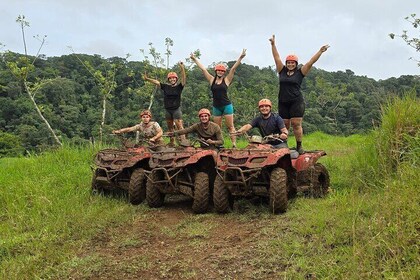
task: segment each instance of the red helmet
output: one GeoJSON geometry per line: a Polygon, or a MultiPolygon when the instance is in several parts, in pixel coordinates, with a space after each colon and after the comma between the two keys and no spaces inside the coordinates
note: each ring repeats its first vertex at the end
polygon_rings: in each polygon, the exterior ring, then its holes
{"type": "Polygon", "coordinates": [[[267,105],[271,107],[272,107],[272,102],[268,99],[261,99],[258,103],[258,107],[265,105],[267,105]]]}
{"type": "Polygon", "coordinates": [[[209,110],[205,108],[201,108],[203,109],[200,109],[198,113],[198,117],[199,117],[203,114],[208,114],[209,118],[211,115],[211,114],[209,110]]]}
{"type": "Polygon", "coordinates": [[[226,66],[223,64],[217,64],[215,67],[215,71],[226,71],[226,66]]]}
{"type": "Polygon", "coordinates": [[[296,55],[292,54],[288,55],[286,58],[286,62],[289,61],[296,61],[294,62],[298,63],[298,57],[296,55]]]}
{"type": "Polygon", "coordinates": [[[140,113],[140,117],[144,116],[142,115],[147,115],[151,118],[152,118],[152,114],[150,110],[144,110],[140,113]]]}
{"type": "Polygon", "coordinates": [[[178,79],[178,77],[176,73],[174,72],[169,72],[167,76],[168,81],[170,77],[171,78],[175,78],[178,79]]]}

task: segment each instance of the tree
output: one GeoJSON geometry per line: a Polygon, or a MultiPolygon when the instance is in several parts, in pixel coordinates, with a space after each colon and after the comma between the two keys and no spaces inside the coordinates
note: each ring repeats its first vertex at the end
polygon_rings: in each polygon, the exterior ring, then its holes
{"type": "MultiPolygon", "coordinates": [[[[160,80],[164,78],[166,72],[169,67],[169,59],[172,54],[170,49],[173,45],[173,40],[169,37],[165,39],[166,53],[165,51],[166,59],[166,66],[165,61],[162,57],[160,52],[157,51],[152,42],[149,42],[149,53],[152,57],[152,64],[149,58],[149,56],[145,54],[145,50],[140,48],[140,52],[143,54],[144,60],[142,61],[146,64],[146,68],[151,74],[149,75],[155,78],[155,79],[160,80]]],[[[152,106],[155,95],[159,90],[158,86],[154,85],[153,88],[152,93],[150,96],[150,100],[148,108],[150,110],[152,106]]],[[[145,87],[147,88],[149,87],[146,83],[145,87]]]]}
{"type": "Polygon", "coordinates": [[[169,59],[171,54],[172,56],[172,52],[169,48],[173,46],[173,40],[171,38],[167,37],[168,38],[165,38],[166,51],[165,54],[167,58],[166,63],[166,69],[170,68],[169,67],[169,59]]]}
{"type": "MultiPolygon", "coordinates": [[[[399,37],[403,39],[407,44],[408,45],[416,50],[416,52],[420,52],[420,37],[416,38],[417,37],[410,37],[407,30],[403,30],[401,35],[397,35],[391,32],[389,35],[391,39],[394,39],[395,37],[399,37]]],[[[416,14],[412,14],[409,16],[405,17],[405,20],[411,23],[412,27],[416,29],[419,27],[420,23],[420,18],[416,18],[416,14]]],[[[419,67],[420,67],[420,60],[412,57],[409,58],[417,62],[419,67]]]]}
{"type": "Polygon", "coordinates": [[[112,96],[113,91],[117,88],[117,84],[115,80],[117,70],[122,66],[117,63],[106,63],[102,66],[104,70],[98,70],[87,60],[83,61],[74,51],[71,47],[69,47],[72,51],[75,56],[84,66],[88,71],[95,79],[100,91],[102,98],[102,111],[100,124],[99,131],[100,143],[103,139],[103,131],[105,123],[106,114],[107,102],[112,96]]]}
{"type": "Polygon", "coordinates": [[[48,121],[44,116],[42,112],[35,99],[35,96],[37,93],[43,86],[51,81],[51,79],[43,80],[44,79],[39,79],[34,82],[28,81],[28,75],[36,70],[34,65],[40,54],[40,52],[45,42],[46,34],[41,38],[38,36],[35,37],[40,41],[40,46],[36,55],[31,62],[27,52],[25,34],[24,29],[30,26],[28,21],[26,21],[24,15],[19,15],[15,22],[20,24],[22,34],[25,53],[25,57],[21,57],[16,61],[10,61],[6,63],[13,75],[23,84],[24,89],[27,93],[38,114],[45,124],[55,140],[57,144],[61,146],[62,144],[52,128],[48,121]]]}
{"type": "Polygon", "coordinates": [[[339,126],[339,117],[343,112],[343,108],[340,107],[340,104],[345,96],[348,87],[344,84],[340,83],[333,84],[325,79],[321,77],[315,77],[315,86],[314,90],[309,93],[307,100],[311,108],[312,107],[316,107],[320,108],[319,113],[321,113],[330,125],[325,128],[329,128],[329,133],[340,133],[339,126]]]}
{"type": "Polygon", "coordinates": [[[18,137],[12,134],[0,131],[0,158],[3,157],[13,157],[18,156],[23,154],[24,150],[22,146],[21,141],[18,137]]]}

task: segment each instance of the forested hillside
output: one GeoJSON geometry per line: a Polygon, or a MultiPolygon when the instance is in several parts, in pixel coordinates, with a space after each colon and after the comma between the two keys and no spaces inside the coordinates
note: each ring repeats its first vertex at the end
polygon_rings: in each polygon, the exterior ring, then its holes
{"type": "MultiPolygon", "coordinates": [[[[61,140],[76,142],[83,142],[98,138],[102,114],[104,85],[112,79],[113,85],[107,96],[104,137],[108,135],[112,129],[134,125],[138,120],[138,112],[153,102],[151,109],[156,120],[166,129],[161,91],[157,91],[152,99],[154,86],[144,83],[141,76],[145,71],[163,82],[168,71],[180,72],[177,65],[167,70],[153,68],[148,60],[138,62],[116,57],[106,59],[98,55],[71,54],[58,57],[41,57],[35,60],[33,70],[28,72],[26,79],[36,89],[34,97],[42,113],[49,122],[52,128],[61,140]]],[[[331,134],[347,135],[365,132],[373,127],[374,123],[379,121],[380,107],[389,95],[401,95],[405,92],[413,91],[416,96],[420,96],[420,76],[404,76],[377,81],[364,76],[358,76],[350,70],[334,72],[313,68],[303,83],[303,91],[307,106],[304,124],[305,133],[319,130],[331,134]]],[[[22,55],[10,52],[1,53],[0,70],[0,155],[13,155],[49,146],[55,142],[46,126],[37,113],[20,79],[10,71],[10,62],[18,62],[22,55]]],[[[239,127],[257,114],[256,102],[262,98],[271,98],[277,111],[278,76],[272,67],[261,68],[243,63],[237,70],[233,84],[229,87],[229,94],[235,108],[235,126],[239,127]]],[[[187,84],[182,96],[182,106],[184,121],[187,125],[197,121],[196,112],[203,107],[211,108],[211,98],[208,84],[197,67],[187,67],[187,84]]],[[[233,66],[233,61],[227,64],[233,66]]]]}

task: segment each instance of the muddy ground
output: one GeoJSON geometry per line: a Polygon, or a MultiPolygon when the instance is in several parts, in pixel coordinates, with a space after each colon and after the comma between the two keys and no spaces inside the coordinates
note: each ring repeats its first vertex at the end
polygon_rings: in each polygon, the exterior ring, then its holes
{"type": "Polygon", "coordinates": [[[264,232],[274,218],[278,222],[279,216],[273,218],[268,212],[268,207],[260,200],[252,202],[248,201],[236,203],[232,214],[220,215],[213,212],[202,215],[194,215],[191,210],[192,201],[180,196],[166,199],[164,207],[157,209],[150,209],[144,205],[140,206],[139,215],[135,215],[132,222],[103,230],[82,250],[78,258],[86,260],[86,264],[74,270],[71,274],[73,279],[251,279],[276,279],[276,273],[283,268],[281,264],[275,266],[269,265],[261,267],[261,250],[257,247],[268,237],[264,232]]]}

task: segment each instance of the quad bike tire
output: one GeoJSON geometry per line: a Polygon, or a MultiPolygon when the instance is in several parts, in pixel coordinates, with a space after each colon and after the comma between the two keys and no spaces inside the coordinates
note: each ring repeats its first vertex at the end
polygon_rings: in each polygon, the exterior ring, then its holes
{"type": "Polygon", "coordinates": [[[325,166],[320,163],[316,163],[313,168],[311,172],[311,190],[312,196],[318,198],[326,196],[328,194],[330,186],[330,178],[329,173],[325,166]]]}
{"type": "Polygon", "coordinates": [[[232,211],[233,205],[233,200],[232,198],[229,190],[223,182],[223,179],[219,176],[217,175],[214,183],[213,196],[213,200],[215,211],[219,213],[227,213],[232,211]]]}
{"type": "Polygon", "coordinates": [[[208,209],[209,205],[209,197],[210,193],[209,186],[209,177],[207,173],[203,172],[198,172],[195,177],[194,186],[194,195],[192,208],[193,212],[197,214],[206,213],[208,209]]]}
{"type": "Polygon", "coordinates": [[[288,192],[288,198],[289,200],[295,198],[297,194],[297,179],[296,172],[294,171],[289,172],[291,173],[287,173],[288,175],[288,180],[287,184],[288,192]]]}
{"type": "Polygon", "coordinates": [[[282,213],[286,212],[288,204],[287,181],[287,174],[285,170],[281,168],[276,168],[272,170],[270,176],[270,180],[269,201],[269,205],[270,211],[274,214],[282,213]]]}
{"type": "Polygon", "coordinates": [[[155,181],[159,180],[159,178],[158,174],[154,173],[153,172],[151,176],[152,180],[148,179],[147,178],[146,187],[146,200],[149,207],[154,208],[158,208],[163,206],[165,195],[165,194],[159,191],[158,184],[160,183],[155,183],[151,180],[155,181]]]}
{"type": "Polygon", "coordinates": [[[137,205],[141,203],[145,200],[146,196],[145,176],[144,169],[142,168],[136,168],[132,173],[130,179],[128,193],[129,202],[134,205],[137,205]]]}

